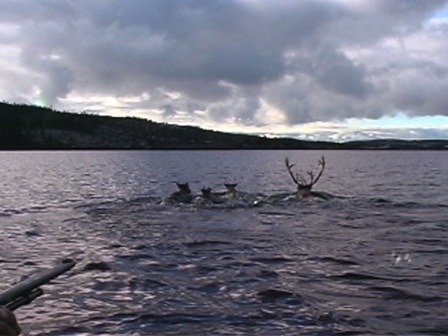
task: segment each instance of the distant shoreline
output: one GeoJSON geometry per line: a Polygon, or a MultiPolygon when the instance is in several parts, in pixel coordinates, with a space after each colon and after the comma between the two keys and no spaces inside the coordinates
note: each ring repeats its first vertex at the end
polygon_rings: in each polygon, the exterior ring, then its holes
{"type": "Polygon", "coordinates": [[[163,123],[159,123],[144,119],[131,117],[115,117],[61,112],[46,108],[36,106],[4,103],[0,103],[0,151],[71,150],[75,151],[98,150],[249,150],[402,150],[448,150],[448,140],[411,140],[385,139],[353,141],[341,143],[321,141],[311,141],[288,138],[268,138],[260,136],[219,132],[191,126],[181,126],[163,123]]]}

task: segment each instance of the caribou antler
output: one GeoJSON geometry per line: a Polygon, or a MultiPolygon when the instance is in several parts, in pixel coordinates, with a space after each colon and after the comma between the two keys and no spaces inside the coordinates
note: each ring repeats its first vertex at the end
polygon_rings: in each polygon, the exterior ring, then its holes
{"type": "Polygon", "coordinates": [[[290,164],[288,157],[285,158],[285,164],[287,168],[288,172],[291,177],[293,181],[297,186],[298,190],[302,190],[305,189],[311,191],[312,187],[318,182],[322,175],[325,168],[326,161],[323,155],[319,161],[319,165],[320,169],[317,175],[311,171],[307,171],[307,175],[309,176],[309,181],[306,180],[305,177],[296,173],[295,175],[292,170],[295,164],[290,164]]]}
{"type": "Polygon", "coordinates": [[[289,159],[287,156],[285,159],[285,164],[287,168],[288,172],[290,175],[294,183],[298,186],[300,185],[299,180],[298,182],[299,177],[297,173],[295,176],[291,169],[295,166],[295,164],[291,164],[289,163],[289,159]]]}

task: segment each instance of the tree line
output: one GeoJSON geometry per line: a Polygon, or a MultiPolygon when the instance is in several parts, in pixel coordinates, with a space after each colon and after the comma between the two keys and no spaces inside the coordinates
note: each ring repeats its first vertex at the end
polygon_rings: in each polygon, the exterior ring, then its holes
{"type": "Polygon", "coordinates": [[[0,150],[41,149],[448,149],[448,141],[444,140],[411,141],[397,140],[380,140],[348,142],[344,143],[309,141],[288,138],[269,138],[253,135],[227,133],[208,130],[192,126],[181,126],[164,123],[159,123],[140,118],[101,116],[93,114],[61,112],[49,108],[30,105],[0,102],[0,150]]]}

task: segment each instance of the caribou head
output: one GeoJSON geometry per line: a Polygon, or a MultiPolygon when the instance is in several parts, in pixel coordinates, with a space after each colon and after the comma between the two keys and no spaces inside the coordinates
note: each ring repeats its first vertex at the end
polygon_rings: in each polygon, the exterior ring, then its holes
{"type": "Polygon", "coordinates": [[[209,199],[210,199],[211,195],[211,189],[210,187],[206,188],[205,187],[201,189],[202,195],[204,198],[209,199]]]}
{"type": "Polygon", "coordinates": [[[186,194],[190,194],[191,192],[190,188],[188,183],[180,183],[176,182],[176,184],[179,190],[178,191],[178,192],[186,194]]]}
{"type": "Polygon", "coordinates": [[[322,175],[325,168],[325,164],[326,164],[324,156],[322,156],[318,163],[319,167],[319,171],[316,175],[313,171],[307,171],[308,180],[304,175],[292,172],[292,168],[296,165],[290,163],[288,157],[285,158],[285,164],[289,174],[296,185],[298,194],[300,197],[304,198],[312,196],[312,189],[314,185],[318,182],[322,175]]]}
{"type": "Polygon", "coordinates": [[[224,184],[226,188],[227,192],[235,192],[236,190],[237,185],[239,184],[236,183],[224,183],[224,184]]]}
{"type": "Polygon", "coordinates": [[[236,186],[237,188],[237,183],[224,183],[226,190],[225,195],[228,197],[232,198],[236,197],[237,193],[236,186]]]}

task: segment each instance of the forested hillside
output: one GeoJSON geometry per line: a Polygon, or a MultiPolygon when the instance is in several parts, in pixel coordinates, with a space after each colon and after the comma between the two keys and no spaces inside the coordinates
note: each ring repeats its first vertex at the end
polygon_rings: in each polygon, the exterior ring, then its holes
{"type": "MultiPolygon", "coordinates": [[[[35,106],[0,103],[0,149],[186,149],[190,148],[207,149],[220,148],[224,149],[249,148],[305,148],[309,146],[308,142],[291,139],[269,139],[256,136],[224,133],[206,130],[197,127],[179,126],[162,123],[158,123],[143,119],[129,117],[123,118],[53,111],[55,110],[35,106]]],[[[322,143],[323,147],[338,145],[322,143]]],[[[317,143],[312,146],[320,145],[317,143]]]]}
{"type": "Polygon", "coordinates": [[[448,141],[444,140],[411,141],[397,140],[378,140],[341,143],[304,141],[288,138],[268,138],[250,135],[225,133],[202,129],[198,127],[182,126],[154,122],[144,119],[129,117],[124,118],[64,112],[59,112],[51,109],[28,105],[0,103],[0,149],[6,150],[31,149],[448,149],[448,141]]]}

